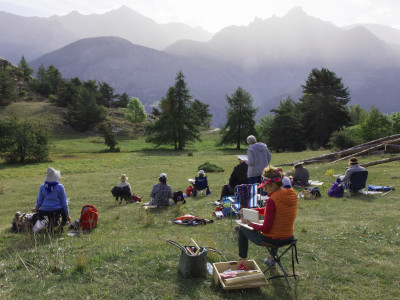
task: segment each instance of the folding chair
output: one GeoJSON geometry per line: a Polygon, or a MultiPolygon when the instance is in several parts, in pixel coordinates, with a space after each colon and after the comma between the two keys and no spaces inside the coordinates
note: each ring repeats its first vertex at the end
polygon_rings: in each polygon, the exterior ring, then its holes
{"type": "MultiPolygon", "coordinates": [[[[233,212],[237,215],[239,214],[240,209],[245,208],[254,208],[259,207],[258,202],[258,185],[260,184],[243,184],[241,185],[237,185],[235,189],[236,196],[231,198],[232,199],[231,208],[233,212]]],[[[231,222],[232,224],[232,219],[231,222]]]]}
{"type": "Polygon", "coordinates": [[[39,220],[45,220],[47,221],[47,225],[46,232],[48,233],[52,233],[61,234],[63,231],[63,226],[65,226],[67,221],[66,216],[63,209],[56,210],[58,211],[44,212],[39,210],[34,216],[32,220],[33,226],[39,220]]]}
{"type": "MultiPolygon", "coordinates": [[[[284,277],[286,281],[290,288],[290,284],[288,278],[289,277],[294,277],[295,280],[299,276],[295,274],[294,260],[295,262],[295,259],[298,265],[299,263],[297,253],[297,241],[295,238],[294,240],[286,244],[278,246],[274,245],[264,242],[260,242],[260,246],[268,248],[269,254],[273,248],[274,249],[278,250],[280,248],[285,248],[281,254],[278,254],[273,257],[274,261],[274,264],[270,265],[264,272],[265,273],[270,269],[277,265],[279,266],[283,274],[284,275],[277,275],[267,278],[268,280],[271,279],[282,277],[284,277]],[[292,266],[292,274],[288,274],[285,270],[281,262],[281,258],[290,250],[291,250],[292,266]]],[[[275,252],[278,253],[278,251],[275,252]]]]}
{"type": "Polygon", "coordinates": [[[351,197],[351,193],[353,192],[354,193],[358,192],[366,187],[366,184],[368,176],[368,172],[366,169],[365,171],[361,171],[355,172],[350,175],[350,179],[348,183],[345,186],[345,190],[347,190],[347,197],[351,197]]]}
{"type": "Polygon", "coordinates": [[[237,204],[238,202],[240,208],[249,208],[258,207],[258,185],[260,184],[244,184],[236,186],[236,192],[237,204]]]}
{"type": "Polygon", "coordinates": [[[209,195],[210,193],[210,192],[206,175],[203,177],[195,177],[195,182],[193,183],[194,187],[193,195],[194,197],[197,196],[197,191],[200,191],[201,195],[205,189],[206,191],[206,195],[209,195]]]}

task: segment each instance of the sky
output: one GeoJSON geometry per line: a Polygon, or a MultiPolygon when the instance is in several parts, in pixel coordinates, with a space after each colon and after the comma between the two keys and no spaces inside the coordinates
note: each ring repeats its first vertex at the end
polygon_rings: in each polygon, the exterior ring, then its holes
{"type": "Polygon", "coordinates": [[[101,14],[118,8],[124,5],[149,18],[160,24],[175,22],[180,22],[192,26],[200,26],[213,33],[231,25],[248,25],[256,18],[267,19],[273,16],[282,17],[292,8],[300,6],[309,15],[325,21],[329,21],[339,27],[359,23],[383,24],[400,30],[400,0],[395,0],[0,0],[0,10],[22,16],[31,16],[48,17],[54,15],[64,16],[72,11],[77,11],[82,14],[101,14]]]}

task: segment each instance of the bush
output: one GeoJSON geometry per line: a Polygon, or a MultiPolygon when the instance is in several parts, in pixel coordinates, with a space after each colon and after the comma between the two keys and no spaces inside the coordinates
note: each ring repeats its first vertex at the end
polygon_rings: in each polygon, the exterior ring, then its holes
{"type": "Polygon", "coordinates": [[[111,125],[106,123],[102,125],[102,130],[104,138],[104,142],[109,148],[111,152],[120,152],[120,148],[119,147],[115,148],[118,143],[116,139],[114,134],[111,129],[111,125]]]}
{"type": "Polygon", "coordinates": [[[211,172],[209,173],[216,172],[224,172],[224,169],[208,162],[207,162],[203,164],[198,166],[198,170],[204,170],[206,172],[211,172]]]}
{"type": "Polygon", "coordinates": [[[13,117],[7,122],[0,122],[0,156],[5,159],[7,163],[22,163],[44,162],[49,160],[49,154],[48,135],[41,124],[24,121],[20,121],[13,117]]]}
{"type": "Polygon", "coordinates": [[[331,137],[328,144],[331,148],[338,150],[341,150],[353,147],[362,143],[362,139],[356,134],[356,128],[351,128],[351,127],[343,130],[334,132],[331,137]]]}

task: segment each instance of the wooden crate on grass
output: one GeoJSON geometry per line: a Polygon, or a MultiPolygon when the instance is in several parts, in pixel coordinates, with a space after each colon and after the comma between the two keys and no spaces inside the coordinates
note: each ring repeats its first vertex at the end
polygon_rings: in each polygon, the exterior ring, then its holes
{"type": "Polygon", "coordinates": [[[236,277],[232,278],[222,279],[221,275],[224,271],[229,270],[235,271],[239,266],[241,262],[237,261],[213,263],[213,277],[215,284],[220,283],[224,290],[236,289],[255,288],[265,286],[269,284],[264,274],[258,266],[254,260],[247,260],[243,263],[250,269],[248,271],[237,273],[236,277]]]}

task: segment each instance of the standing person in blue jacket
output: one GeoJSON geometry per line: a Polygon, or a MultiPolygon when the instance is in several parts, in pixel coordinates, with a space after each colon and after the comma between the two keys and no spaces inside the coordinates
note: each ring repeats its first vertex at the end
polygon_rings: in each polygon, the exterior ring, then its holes
{"type": "Polygon", "coordinates": [[[246,164],[247,162],[248,168],[247,175],[249,184],[260,183],[262,182],[261,177],[263,171],[265,167],[269,166],[271,159],[271,154],[267,147],[266,143],[257,142],[255,136],[251,135],[247,137],[247,141],[250,146],[247,151],[247,159],[246,164]]]}
{"type": "Polygon", "coordinates": [[[49,167],[46,173],[45,182],[40,186],[39,191],[37,198],[35,208],[31,210],[36,213],[33,218],[33,224],[35,224],[37,220],[43,220],[46,215],[53,224],[50,224],[50,227],[54,227],[55,223],[55,216],[60,213],[62,217],[62,226],[71,221],[69,214],[68,201],[65,191],[64,187],[59,181],[61,176],[60,171],[53,168],[49,167]]]}

